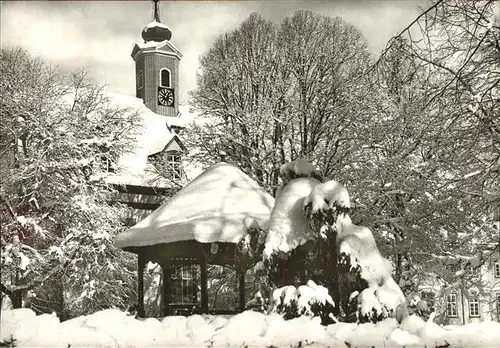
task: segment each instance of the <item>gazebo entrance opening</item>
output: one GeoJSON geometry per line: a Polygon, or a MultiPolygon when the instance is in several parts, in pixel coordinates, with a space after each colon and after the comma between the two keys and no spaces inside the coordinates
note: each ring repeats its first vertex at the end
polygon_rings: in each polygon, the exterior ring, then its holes
{"type": "Polygon", "coordinates": [[[240,301],[245,300],[252,299],[257,290],[258,285],[255,282],[254,272],[251,268],[245,272],[243,281],[241,278],[244,274],[240,274],[232,267],[217,265],[209,265],[208,272],[209,285],[208,286],[209,314],[229,314],[236,313],[245,309],[240,301]]]}
{"type": "MultiPolygon", "coordinates": [[[[235,258],[236,244],[232,243],[201,243],[192,240],[139,248],[127,249],[138,254],[138,310],[139,316],[145,316],[144,297],[146,290],[144,286],[144,273],[147,262],[153,262],[159,264],[162,270],[162,277],[161,312],[163,316],[172,315],[186,315],[202,313],[233,313],[243,311],[245,306],[245,268],[239,267],[235,258]],[[223,285],[215,279],[216,273],[224,269],[223,276],[234,276],[231,280],[225,284],[225,288],[235,286],[233,305],[228,308],[222,308],[222,303],[212,302],[209,295],[211,286],[223,285]],[[217,244],[217,252],[212,252],[215,244],[217,244]],[[209,274],[209,269],[215,273],[209,274]],[[188,257],[183,255],[192,255],[188,257]]],[[[215,295],[219,296],[222,292],[219,290],[215,295]]]]}
{"type": "MultiPolygon", "coordinates": [[[[172,267],[171,284],[171,301],[169,305],[169,311],[171,315],[188,315],[201,313],[201,270],[199,265],[178,265],[172,267]]],[[[232,314],[236,313],[240,310],[239,297],[239,285],[238,275],[234,268],[218,265],[207,265],[207,277],[208,281],[207,286],[208,310],[209,314],[232,314]]],[[[252,284],[245,280],[245,298],[248,298],[248,292],[253,290],[252,284]]]]}
{"type": "MultiPolygon", "coordinates": [[[[252,299],[258,289],[258,284],[255,283],[254,271],[250,269],[245,273],[244,282],[240,284],[240,274],[232,267],[217,265],[207,265],[207,287],[208,313],[216,315],[233,314],[243,310],[240,299],[252,299]],[[243,290],[244,294],[240,294],[240,285],[244,286],[243,290]]],[[[170,301],[167,312],[171,315],[189,315],[202,313],[201,298],[201,270],[200,265],[195,264],[191,265],[177,265],[171,266],[170,291],[170,301]]],[[[148,272],[148,277],[144,284],[145,308],[145,316],[150,317],[158,317],[163,316],[165,309],[165,296],[163,292],[163,273],[160,265],[153,263],[147,263],[145,276],[148,272]]]]}

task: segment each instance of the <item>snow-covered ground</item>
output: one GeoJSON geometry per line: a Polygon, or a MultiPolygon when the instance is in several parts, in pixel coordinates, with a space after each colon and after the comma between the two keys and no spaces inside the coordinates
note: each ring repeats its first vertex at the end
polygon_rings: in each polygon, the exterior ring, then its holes
{"type": "Polygon", "coordinates": [[[277,314],[266,316],[258,312],[248,311],[232,316],[195,315],[188,317],[175,316],[158,319],[135,319],[123,312],[111,309],[66,321],[61,323],[55,315],[44,315],[36,316],[30,309],[2,310],[0,332],[0,341],[7,341],[14,337],[18,347],[192,347],[302,347],[306,346],[313,347],[428,347],[445,346],[454,348],[471,347],[500,347],[500,322],[485,322],[456,326],[441,327],[431,322],[425,322],[414,316],[410,316],[399,326],[394,319],[387,319],[376,324],[367,323],[359,325],[347,323],[334,324],[326,327],[320,325],[318,318],[311,319],[303,317],[285,321],[277,314]]]}

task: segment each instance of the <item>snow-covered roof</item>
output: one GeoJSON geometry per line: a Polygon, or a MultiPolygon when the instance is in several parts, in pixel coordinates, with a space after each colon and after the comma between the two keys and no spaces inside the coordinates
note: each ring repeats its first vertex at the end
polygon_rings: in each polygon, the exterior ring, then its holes
{"type": "Polygon", "coordinates": [[[165,118],[169,127],[174,127],[187,128],[191,123],[195,121],[198,114],[193,110],[192,110],[188,104],[179,104],[179,116],[175,117],[165,116],[165,118]]]}
{"type": "Polygon", "coordinates": [[[134,43],[134,46],[136,46],[141,49],[150,48],[155,48],[159,46],[159,45],[163,43],[164,42],[152,41],[147,41],[149,42],[138,43],[134,43]]]}
{"type": "MultiPolygon", "coordinates": [[[[142,99],[133,96],[102,90],[102,96],[108,106],[112,108],[127,109],[131,112],[137,112],[139,119],[138,125],[132,132],[133,143],[129,152],[121,156],[118,161],[116,171],[108,174],[104,179],[111,184],[161,187],[168,188],[172,186],[172,182],[164,177],[161,177],[154,167],[148,160],[148,156],[153,155],[162,151],[168,146],[176,141],[182,148],[183,146],[179,136],[171,132],[169,128],[170,123],[176,123],[181,124],[189,122],[180,119],[178,120],[172,117],[166,117],[155,113],[146,107],[142,99]]],[[[62,97],[62,101],[70,106],[73,102],[75,97],[75,93],[68,93],[62,97]]],[[[194,177],[194,176],[187,176],[188,180],[194,177]]],[[[94,141],[93,138],[87,141],[94,141]]]]}
{"type": "Polygon", "coordinates": [[[131,56],[135,59],[136,54],[140,52],[160,51],[164,53],[169,54],[168,50],[172,51],[169,53],[178,56],[178,58],[182,58],[183,56],[181,52],[173,43],[168,40],[162,41],[150,41],[139,43],[135,43],[133,46],[133,50],[131,56]]]}
{"type": "Polygon", "coordinates": [[[142,186],[167,187],[172,187],[171,181],[158,175],[158,173],[152,164],[148,160],[148,156],[158,153],[165,149],[172,141],[179,141],[178,136],[169,131],[168,124],[169,120],[164,116],[156,114],[144,105],[142,99],[127,95],[111,92],[104,92],[109,104],[124,108],[128,108],[137,112],[139,116],[139,125],[135,133],[135,141],[130,152],[125,154],[118,160],[116,172],[109,175],[106,179],[108,183],[116,184],[142,186]]]}
{"type": "Polygon", "coordinates": [[[166,25],[160,22],[158,22],[155,20],[147,24],[145,28],[149,28],[158,27],[165,28],[170,30],[170,28],[166,25]]]}
{"type": "Polygon", "coordinates": [[[118,235],[115,241],[115,245],[120,248],[137,247],[190,240],[194,240],[205,243],[218,242],[238,243],[246,234],[249,227],[257,225],[266,230],[268,223],[274,201],[273,197],[266,192],[252,179],[235,166],[221,162],[210,167],[182,189],[168,201],[143,220],[128,230],[118,235]]]}

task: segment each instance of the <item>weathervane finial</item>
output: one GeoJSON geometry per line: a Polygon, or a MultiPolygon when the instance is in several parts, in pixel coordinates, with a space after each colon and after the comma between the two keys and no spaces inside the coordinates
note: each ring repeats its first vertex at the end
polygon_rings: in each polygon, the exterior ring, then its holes
{"type": "Polygon", "coordinates": [[[159,4],[159,0],[152,0],[153,4],[153,20],[157,22],[161,22],[160,19],[160,13],[159,4]]]}

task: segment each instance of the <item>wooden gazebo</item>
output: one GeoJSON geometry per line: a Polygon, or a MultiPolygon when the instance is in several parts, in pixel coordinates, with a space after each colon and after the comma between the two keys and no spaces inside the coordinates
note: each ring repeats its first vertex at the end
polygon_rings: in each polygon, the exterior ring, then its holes
{"type": "Polygon", "coordinates": [[[217,163],[206,170],[155,211],[131,228],[116,237],[115,246],[138,255],[138,315],[144,318],[144,268],[148,261],[157,262],[163,269],[163,315],[170,315],[171,279],[173,267],[180,265],[191,265],[196,264],[200,266],[201,298],[201,312],[208,314],[207,264],[235,266],[239,281],[239,309],[243,310],[245,305],[244,286],[245,269],[249,266],[238,263],[239,258],[237,245],[245,236],[250,228],[258,227],[266,230],[274,203],[273,197],[263,190],[257,183],[235,166],[224,163],[217,163]]]}

